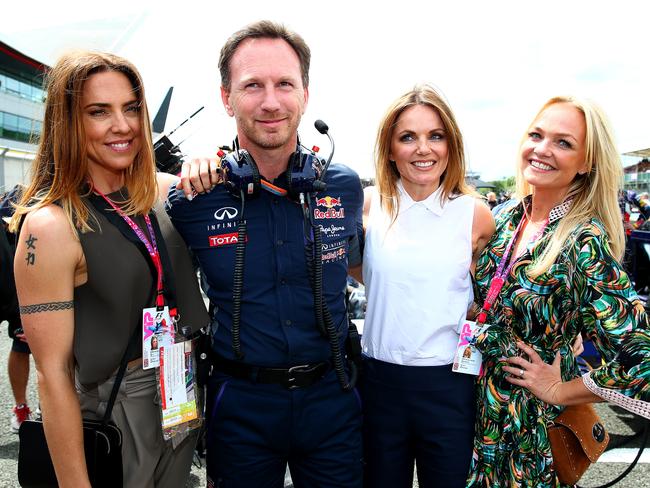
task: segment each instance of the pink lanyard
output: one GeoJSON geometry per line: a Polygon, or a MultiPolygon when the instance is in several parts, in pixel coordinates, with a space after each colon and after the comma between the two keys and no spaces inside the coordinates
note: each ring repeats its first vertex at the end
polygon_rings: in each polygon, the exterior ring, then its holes
{"type": "Polygon", "coordinates": [[[147,237],[135,222],[99,190],[93,187],[94,192],[102,197],[118,214],[131,228],[139,239],[145,246],[153,262],[157,272],[157,288],[156,307],[163,307],[165,306],[163,291],[163,270],[161,260],[156,241],[154,232],[149,215],[144,215],[144,219],[149,233],[150,241],[147,237]]]}
{"type": "MultiPolygon", "coordinates": [[[[495,275],[491,281],[486,298],[476,321],[479,324],[484,324],[487,318],[487,313],[491,308],[504,285],[512,267],[517,259],[509,259],[513,246],[523,225],[524,221],[528,220],[525,214],[524,214],[508,244],[497,268],[495,275]],[[505,263],[508,263],[507,268],[505,263]]],[[[535,242],[540,238],[549,222],[547,218],[543,225],[529,242],[535,242]]]]}

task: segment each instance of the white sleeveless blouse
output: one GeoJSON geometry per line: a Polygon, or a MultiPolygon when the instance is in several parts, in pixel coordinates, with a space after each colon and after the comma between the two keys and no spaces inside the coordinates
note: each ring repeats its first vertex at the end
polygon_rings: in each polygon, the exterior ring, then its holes
{"type": "Polygon", "coordinates": [[[460,328],[473,297],[469,270],[472,257],[472,226],[475,203],[473,196],[463,195],[440,203],[441,187],[425,200],[416,202],[407,194],[400,181],[398,185],[400,204],[396,221],[390,226],[390,217],[381,209],[377,189],[372,189],[373,193],[366,232],[363,262],[363,275],[368,303],[362,339],[363,352],[367,356],[390,363],[415,366],[436,366],[452,364],[460,328]]]}

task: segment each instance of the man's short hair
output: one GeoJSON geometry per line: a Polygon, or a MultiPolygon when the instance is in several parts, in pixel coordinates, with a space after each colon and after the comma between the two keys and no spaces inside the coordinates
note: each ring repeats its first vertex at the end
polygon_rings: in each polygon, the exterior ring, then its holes
{"type": "Polygon", "coordinates": [[[310,49],[300,35],[286,28],[284,25],[267,20],[262,20],[248,25],[231,35],[222,48],[220,54],[219,63],[219,67],[221,78],[221,83],[224,88],[229,89],[231,83],[230,62],[240,44],[247,39],[258,38],[281,39],[287,42],[296,53],[299,59],[303,85],[306,89],[309,84],[309,71],[311,54],[310,49]]]}

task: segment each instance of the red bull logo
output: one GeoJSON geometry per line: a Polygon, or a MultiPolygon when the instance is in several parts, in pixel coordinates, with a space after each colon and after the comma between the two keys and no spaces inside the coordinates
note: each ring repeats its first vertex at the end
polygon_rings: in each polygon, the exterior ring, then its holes
{"type": "Polygon", "coordinates": [[[317,198],[316,201],[317,206],[323,206],[329,209],[330,208],[337,207],[341,206],[341,200],[342,199],[329,196],[326,196],[322,198],[317,198]]]}
{"type": "Polygon", "coordinates": [[[329,196],[324,196],[326,197],[316,199],[316,203],[318,207],[324,207],[328,210],[323,211],[318,208],[314,209],[314,219],[339,219],[344,218],[345,214],[344,208],[337,210],[336,207],[341,207],[342,203],[340,197],[337,198],[329,196]]]}
{"type": "Polygon", "coordinates": [[[322,261],[326,261],[327,262],[342,259],[345,255],[346,252],[344,248],[339,248],[326,253],[322,254],[322,261]]]}
{"type": "Polygon", "coordinates": [[[320,210],[317,208],[313,211],[315,219],[343,219],[345,216],[345,210],[346,209],[342,208],[338,210],[333,208],[329,208],[325,211],[320,210]]]}

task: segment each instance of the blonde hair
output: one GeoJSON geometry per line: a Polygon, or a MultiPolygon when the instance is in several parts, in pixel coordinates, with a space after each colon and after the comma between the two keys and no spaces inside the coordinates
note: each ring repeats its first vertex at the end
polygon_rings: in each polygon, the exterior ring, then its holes
{"type": "MultiPolygon", "coordinates": [[[[561,220],[557,228],[553,233],[549,244],[537,261],[527,270],[531,277],[536,277],[547,271],[557,258],[566,242],[577,229],[586,224],[593,218],[599,219],[604,226],[613,256],[618,260],[623,259],[625,240],[618,199],[623,177],[622,166],[614,140],[613,132],[606,116],[602,109],[591,101],[581,100],[571,96],[556,96],[547,101],[534,118],[533,123],[551,105],[562,103],[570,104],[583,114],[586,128],[585,143],[585,159],[587,172],[583,175],[577,174],[570,186],[566,198],[572,198],[572,204],[568,212],[561,220]]],[[[524,179],[521,168],[518,164],[516,179],[516,193],[519,198],[523,198],[532,193],[532,187],[524,179]]]]}
{"type": "Polygon", "coordinates": [[[389,158],[393,133],[398,119],[405,110],[416,105],[428,106],[435,110],[443,123],[448,145],[448,161],[447,166],[441,178],[442,193],[440,198],[443,202],[452,195],[467,194],[473,193],[465,183],[465,156],[462,135],[452,111],[448,104],[434,88],[427,84],[415,85],[415,87],[401,96],[389,106],[380,124],[377,135],[375,150],[376,181],[381,205],[391,217],[392,221],[396,219],[399,209],[399,196],[397,185],[400,175],[394,163],[389,158]]]}
{"type": "Polygon", "coordinates": [[[127,60],[112,54],[88,51],[76,51],[64,54],[47,74],[47,94],[42,132],[36,156],[32,166],[32,179],[22,196],[11,223],[12,230],[16,230],[23,215],[31,211],[57,202],[64,210],[73,229],[83,232],[92,230],[89,224],[90,212],[81,198],[91,192],[87,187],[88,173],[87,147],[82,115],[81,101],[85,82],[94,74],[111,71],[122,73],[129,79],[140,106],[140,117],[142,146],[133,163],[125,172],[125,184],[129,195],[124,210],[128,215],[148,214],[155,202],[157,190],[154,158],[149,119],[142,79],[136,68],[127,60]]]}

